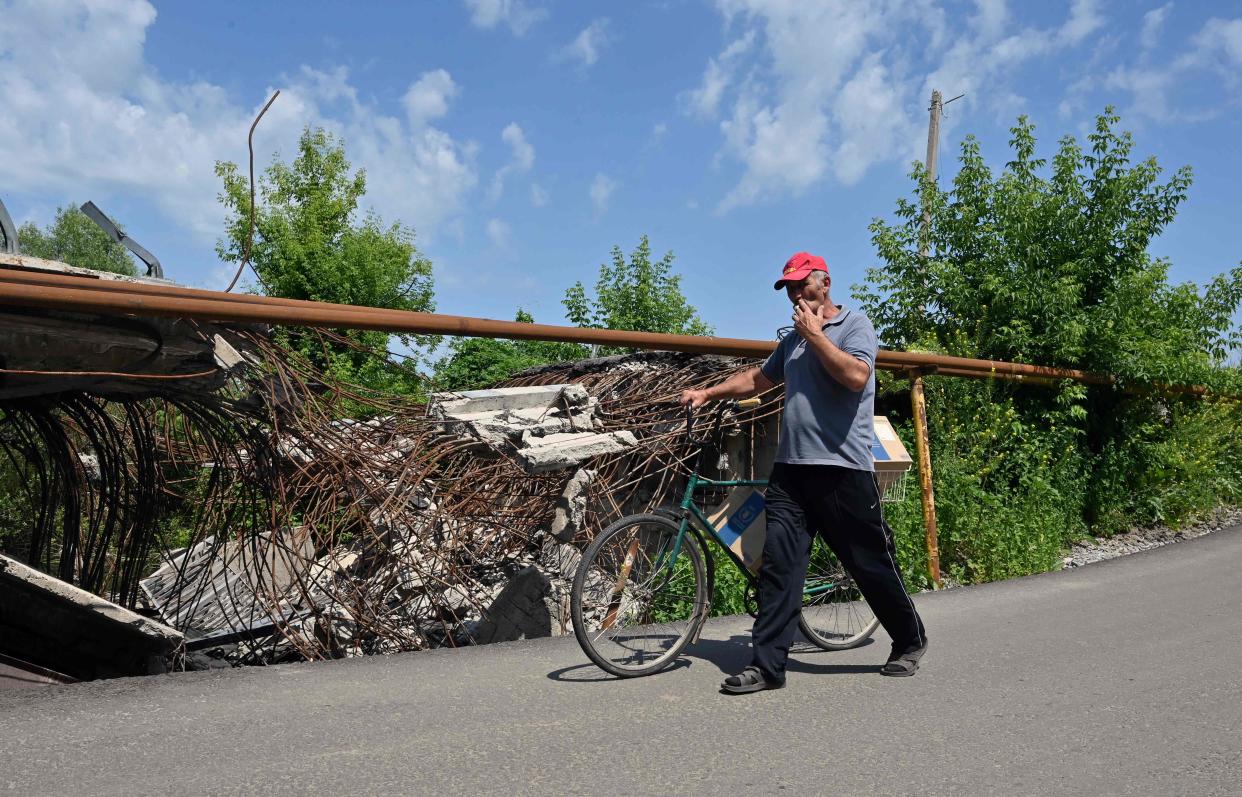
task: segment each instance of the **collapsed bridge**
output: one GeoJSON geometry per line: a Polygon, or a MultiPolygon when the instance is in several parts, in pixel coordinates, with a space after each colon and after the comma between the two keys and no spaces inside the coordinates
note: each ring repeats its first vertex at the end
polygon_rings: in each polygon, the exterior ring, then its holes
{"type": "MultiPolygon", "coordinates": [[[[518,376],[505,389],[467,393],[396,397],[337,383],[262,325],[125,317],[74,310],[12,307],[0,316],[0,331],[24,360],[6,359],[0,378],[0,446],[20,468],[33,519],[17,558],[72,583],[151,616],[184,634],[191,667],[346,656],[564,633],[568,625],[568,589],[582,539],[621,513],[667,503],[684,476],[689,453],[676,396],[750,364],[746,359],[676,353],[635,354],[546,367],[518,376]]],[[[737,418],[722,468],[749,475],[766,469],[777,405],[737,418]]],[[[79,284],[166,287],[156,280],[102,278],[23,259],[17,277],[79,284]]],[[[55,645],[1,652],[56,671],[74,667],[31,654],[55,645]]],[[[319,330],[323,346],[347,346],[346,340],[319,330]]]]}
{"type": "MultiPolygon", "coordinates": [[[[330,305],[184,289],[157,278],[113,279],[14,254],[1,255],[0,294],[12,352],[0,366],[0,445],[14,464],[33,517],[20,559],[117,602],[155,614],[190,637],[189,646],[235,662],[330,657],[506,638],[564,628],[563,582],[577,551],[567,543],[622,513],[663,503],[684,472],[690,452],[679,436],[678,393],[719,380],[770,351],[773,343],[557,327],[330,305]],[[429,402],[433,384],[411,398],[384,395],[332,381],[316,364],[272,335],[268,321],[300,325],[325,348],[352,345],[322,328],[355,328],[566,340],[679,351],[554,366],[516,378],[509,387],[528,388],[529,406],[480,407],[499,396],[441,396],[429,402]],[[732,357],[696,356],[684,352],[718,352],[732,357]]],[[[909,372],[918,395],[924,373],[1045,383],[1060,378],[1107,385],[1111,378],[1062,369],[881,350],[878,367],[909,372]]],[[[748,476],[764,470],[761,453],[779,400],[738,419],[725,466],[748,476]]],[[[930,554],[935,550],[929,463],[920,461],[930,554]]],[[[1201,387],[1156,386],[1165,390],[1203,394],[1201,387]]]]}

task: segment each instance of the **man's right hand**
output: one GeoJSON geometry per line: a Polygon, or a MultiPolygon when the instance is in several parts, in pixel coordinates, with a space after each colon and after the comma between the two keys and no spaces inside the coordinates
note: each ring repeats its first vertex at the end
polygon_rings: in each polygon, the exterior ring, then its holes
{"type": "Polygon", "coordinates": [[[681,395],[680,404],[689,406],[693,408],[697,408],[707,403],[708,399],[706,390],[685,390],[681,395]]]}

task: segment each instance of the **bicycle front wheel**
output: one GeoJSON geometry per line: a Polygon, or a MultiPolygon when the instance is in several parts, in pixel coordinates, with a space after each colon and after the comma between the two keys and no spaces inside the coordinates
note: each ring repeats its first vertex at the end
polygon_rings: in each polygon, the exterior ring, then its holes
{"type": "Polygon", "coordinates": [[[879,623],[853,579],[818,533],[813,541],[807,576],[803,592],[803,603],[800,619],[800,628],[809,641],[824,650],[843,650],[858,646],[873,634],[879,623]]]}
{"type": "Polygon", "coordinates": [[[574,632],[584,652],[600,668],[618,677],[635,677],[657,672],[672,662],[688,644],[707,607],[706,567],[697,538],[687,530],[678,544],[679,526],[670,519],[656,514],[641,514],[624,517],[601,532],[585,551],[576,574],[571,595],[571,615],[574,632]]]}

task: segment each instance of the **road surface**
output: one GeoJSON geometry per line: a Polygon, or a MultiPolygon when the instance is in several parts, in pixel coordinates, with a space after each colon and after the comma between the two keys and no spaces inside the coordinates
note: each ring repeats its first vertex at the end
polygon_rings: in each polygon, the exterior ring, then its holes
{"type": "Polygon", "coordinates": [[[916,678],[892,679],[877,674],[889,645],[881,631],[873,643],[850,652],[796,652],[786,689],[736,697],[716,692],[722,677],[746,664],[748,618],[716,619],[675,669],[646,679],[612,680],[587,663],[572,637],[333,662],[128,679],[0,693],[0,789],[20,794],[713,794],[1066,794],[1237,795],[1242,788],[1242,527],[1066,572],[916,596],[932,645],[916,678]]]}

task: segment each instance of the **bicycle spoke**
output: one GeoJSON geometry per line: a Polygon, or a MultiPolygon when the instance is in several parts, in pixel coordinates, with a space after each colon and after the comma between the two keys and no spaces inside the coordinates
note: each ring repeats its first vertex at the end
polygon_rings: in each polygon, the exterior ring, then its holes
{"type": "Polygon", "coordinates": [[[823,648],[838,649],[855,646],[871,635],[878,624],[870,608],[862,597],[856,585],[823,541],[817,537],[813,545],[802,612],[802,625],[804,633],[815,644],[823,648]]]}
{"type": "Polygon", "coordinates": [[[694,627],[703,601],[705,576],[695,540],[683,535],[678,549],[678,528],[659,516],[636,516],[606,529],[584,560],[575,588],[574,627],[579,640],[595,662],[613,673],[628,674],[657,667],[683,647],[694,627]]]}

